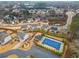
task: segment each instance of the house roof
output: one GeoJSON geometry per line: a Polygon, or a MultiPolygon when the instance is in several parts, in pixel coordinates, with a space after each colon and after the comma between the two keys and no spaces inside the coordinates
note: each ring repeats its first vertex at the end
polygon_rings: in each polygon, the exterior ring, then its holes
{"type": "Polygon", "coordinates": [[[6,36],[7,38],[8,34],[4,32],[0,32],[0,40],[3,40],[6,36]]]}
{"type": "Polygon", "coordinates": [[[24,39],[25,33],[21,32],[18,32],[17,35],[17,39],[21,40],[24,39]]]}

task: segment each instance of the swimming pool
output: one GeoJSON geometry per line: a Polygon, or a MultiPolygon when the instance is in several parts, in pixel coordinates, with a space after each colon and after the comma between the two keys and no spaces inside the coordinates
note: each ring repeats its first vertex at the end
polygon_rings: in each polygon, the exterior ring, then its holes
{"type": "Polygon", "coordinates": [[[54,39],[50,40],[50,38],[44,38],[44,39],[42,43],[42,44],[47,45],[57,50],[60,50],[61,43],[53,40],[54,39]]]}

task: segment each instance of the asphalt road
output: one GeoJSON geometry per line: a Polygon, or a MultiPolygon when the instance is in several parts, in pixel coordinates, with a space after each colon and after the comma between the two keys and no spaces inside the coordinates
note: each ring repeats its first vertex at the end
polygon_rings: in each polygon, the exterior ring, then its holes
{"type": "Polygon", "coordinates": [[[69,12],[66,12],[66,14],[68,17],[65,25],[61,26],[58,26],[59,31],[60,30],[63,29],[67,29],[68,27],[69,26],[70,26],[72,22],[72,18],[77,14],[71,11],[67,11],[69,12]]]}
{"type": "Polygon", "coordinates": [[[56,55],[51,53],[51,52],[44,50],[44,49],[34,45],[30,50],[26,51],[18,50],[19,49],[9,51],[4,53],[0,54],[0,58],[4,58],[12,54],[16,54],[19,58],[25,58],[29,55],[32,55],[36,58],[58,58],[60,57],[56,55]]]}

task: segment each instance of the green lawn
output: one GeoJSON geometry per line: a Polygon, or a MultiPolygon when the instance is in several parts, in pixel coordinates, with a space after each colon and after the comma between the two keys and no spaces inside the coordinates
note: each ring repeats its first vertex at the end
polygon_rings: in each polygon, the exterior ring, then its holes
{"type": "Polygon", "coordinates": [[[71,31],[75,31],[75,32],[79,30],[79,14],[77,14],[77,15],[73,17],[72,24],[71,22],[70,29],[71,31]]]}
{"type": "Polygon", "coordinates": [[[69,28],[69,32],[74,35],[72,36],[75,37],[76,36],[78,31],[79,31],[79,14],[75,15],[77,16],[74,16],[71,24],[69,28]]]}

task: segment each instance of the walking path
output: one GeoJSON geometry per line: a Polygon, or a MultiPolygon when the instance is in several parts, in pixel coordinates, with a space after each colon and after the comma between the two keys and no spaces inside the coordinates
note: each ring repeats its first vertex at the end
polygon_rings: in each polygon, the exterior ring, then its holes
{"type": "Polygon", "coordinates": [[[11,51],[12,49],[16,49],[20,47],[20,45],[26,40],[22,40],[24,41],[21,41],[12,48],[11,47],[11,51]]]}

